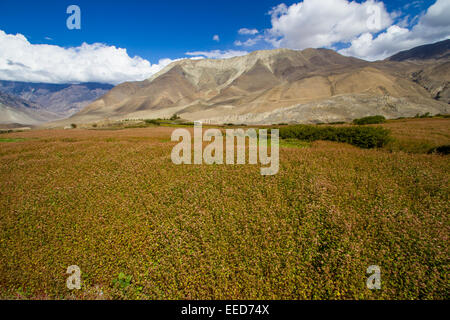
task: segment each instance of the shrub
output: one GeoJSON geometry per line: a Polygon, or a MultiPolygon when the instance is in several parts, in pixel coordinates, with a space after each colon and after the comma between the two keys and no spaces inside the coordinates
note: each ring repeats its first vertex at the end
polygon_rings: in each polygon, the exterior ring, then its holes
{"type": "Polygon", "coordinates": [[[418,114],[420,113],[416,114],[415,118],[432,118],[432,117],[428,111],[427,113],[426,113],[422,115],[418,114]]]}
{"type": "Polygon", "coordinates": [[[143,121],[147,124],[149,124],[159,126],[160,124],[161,123],[157,120],[153,119],[147,119],[143,121]]]}
{"type": "Polygon", "coordinates": [[[71,128],[75,129],[76,127],[77,129],[77,125],[74,123],[72,123],[71,126],[71,128]]]}
{"type": "Polygon", "coordinates": [[[172,116],[169,120],[173,120],[171,121],[176,120],[180,119],[180,117],[176,114],[175,114],[173,115],[172,116]]]}
{"type": "Polygon", "coordinates": [[[365,117],[358,119],[353,120],[353,124],[359,125],[376,124],[380,124],[386,122],[386,118],[385,117],[380,115],[375,115],[377,116],[371,116],[365,117]]]}
{"type": "Polygon", "coordinates": [[[117,278],[113,280],[113,285],[118,287],[123,290],[129,286],[130,286],[132,280],[132,276],[131,275],[127,275],[122,272],[120,272],[117,278]]]}
{"type": "Polygon", "coordinates": [[[345,124],[345,122],[343,121],[338,121],[334,122],[331,122],[328,124],[333,125],[338,125],[345,124]]]}
{"type": "Polygon", "coordinates": [[[436,147],[429,150],[428,153],[431,154],[435,153],[438,154],[445,155],[449,155],[450,153],[450,145],[444,145],[442,146],[436,147]]]}
{"type": "Polygon", "coordinates": [[[283,139],[296,139],[308,141],[325,140],[348,143],[363,148],[369,148],[382,147],[388,143],[390,139],[390,134],[389,130],[379,127],[340,127],[324,126],[300,125],[286,127],[280,128],[280,137],[283,139]]]}
{"type": "Polygon", "coordinates": [[[339,125],[346,124],[346,122],[342,121],[338,121],[334,122],[330,122],[326,123],[322,122],[314,123],[317,125],[339,125]]]}

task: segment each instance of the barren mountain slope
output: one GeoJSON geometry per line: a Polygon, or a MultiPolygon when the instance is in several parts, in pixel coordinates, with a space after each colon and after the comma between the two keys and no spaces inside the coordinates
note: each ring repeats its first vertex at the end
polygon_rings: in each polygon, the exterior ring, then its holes
{"type": "Polygon", "coordinates": [[[70,122],[90,122],[108,118],[112,119],[169,117],[176,112],[184,119],[218,123],[228,122],[251,123],[340,121],[375,114],[382,114],[388,117],[411,116],[420,113],[448,113],[448,105],[432,99],[432,95],[422,86],[406,76],[401,68],[396,69],[398,62],[372,63],[357,59],[343,56],[331,50],[323,49],[308,49],[301,51],[278,49],[277,50],[257,51],[245,56],[221,60],[184,60],[176,61],[146,81],[121,84],[68,120],[70,122]],[[303,110],[300,113],[291,110],[303,110]]]}
{"type": "Polygon", "coordinates": [[[41,123],[46,121],[58,119],[58,116],[55,114],[42,109],[39,105],[23,99],[16,96],[5,93],[0,91],[0,124],[2,125],[6,124],[25,125],[33,125],[41,123]]]}
{"type": "Polygon", "coordinates": [[[414,48],[413,49],[401,52],[379,63],[380,67],[395,70],[428,90],[433,98],[446,103],[450,103],[450,39],[439,42],[414,48]]]}
{"type": "Polygon", "coordinates": [[[70,84],[26,83],[28,82],[21,82],[0,80],[0,91],[28,102],[28,103],[39,107],[39,109],[58,115],[58,118],[65,118],[79,111],[83,108],[109,91],[113,86],[108,84],[92,83],[70,84]]]}
{"type": "Polygon", "coordinates": [[[422,60],[428,60],[433,59],[437,60],[442,59],[446,59],[450,58],[450,39],[445,40],[431,44],[424,45],[400,52],[387,59],[387,60],[392,61],[422,60]]]}

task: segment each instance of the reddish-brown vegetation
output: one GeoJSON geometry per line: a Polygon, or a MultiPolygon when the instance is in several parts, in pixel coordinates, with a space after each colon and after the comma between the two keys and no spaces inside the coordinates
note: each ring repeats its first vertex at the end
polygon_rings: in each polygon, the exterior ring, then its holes
{"type": "MultiPolygon", "coordinates": [[[[43,130],[3,135],[4,138],[24,138],[18,142],[0,142],[0,296],[4,298],[57,298],[232,299],[449,299],[449,161],[445,156],[361,149],[343,144],[317,141],[304,148],[281,148],[279,174],[269,177],[260,175],[259,166],[245,165],[173,165],[170,159],[172,127],[108,131],[104,130],[43,130]],[[68,291],[65,283],[67,266],[76,264],[81,268],[83,283],[80,291],[68,291]],[[369,265],[381,266],[382,289],[374,292],[366,288],[366,270],[369,265]]],[[[409,126],[385,124],[398,136],[411,136],[409,126]]],[[[448,136],[448,119],[444,129],[437,120],[435,127],[448,136]]],[[[424,139],[435,139],[433,134],[425,129],[424,139]]]]}

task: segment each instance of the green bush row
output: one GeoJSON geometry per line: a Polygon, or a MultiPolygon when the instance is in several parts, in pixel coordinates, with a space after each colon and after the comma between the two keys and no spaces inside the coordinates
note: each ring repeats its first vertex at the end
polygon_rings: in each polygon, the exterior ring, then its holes
{"type": "Polygon", "coordinates": [[[156,125],[156,126],[160,126],[160,121],[156,119],[146,119],[143,121],[147,124],[156,125]]]}
{"type": "Polygon", "coordinates": [[[359,125],[374,124],[379,124],[387,122],[385,117],[380,115],[375,115],[377,116],[371,116],[365,117],[358,119],[353,120],[353,124],[359,125]]]}
{"type": "Polygon", "coordinates": [[[296,126],[283,127],[279,129],[281,139],[296,139],[308,141],[324,140],[348,143],[363,148],[369,148],[382,147],[388,143],[390,139],[390,134],[389,130],[379,127],[340,127],[324,126],[302,125],[294,125],[296,126]]]}

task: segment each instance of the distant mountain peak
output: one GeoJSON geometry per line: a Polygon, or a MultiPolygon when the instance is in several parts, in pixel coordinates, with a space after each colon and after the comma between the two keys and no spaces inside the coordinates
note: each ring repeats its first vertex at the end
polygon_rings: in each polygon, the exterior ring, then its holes
{"type": "MultiPolygon", "coordinates": [[[[280,49],[264,50],[254,51],[246,55],[223,59],[185,59],[176,61],[170,64],[157,73],[150,77],[146,82],[151,82],[173,69],[177,68],[184,71],[194,83],[198,83],[203,73],[215,70],[223,74],[229,74],[231,84],[233,75],[237,77],[253,68],[258,62],[270,70],[275,72],[281,68],[291,66],[295,69],[301,67],[311,71],[326,68],[332,68],[367,64],[367,62],[353,57],[344,56],[330,49],[314,49],[310,48],[302,50],[296,50],[281,48],[280,49]]],[[[285,68],[284,73],[289,73],[285,68]]]]}
{"type": "Polygon", "coordinates": [[[409,50],[402,51],[385,60],[394,61],[419,60],[442,59],[446,59],[450,57],[450,39],[449,39],[435,43],[424,45],[413,48],[409,50]]]}
{"type": "Polygon", "coordinates": [[[33,124],[58,119],[65,118],[79,111],[87,105],[101,96],[113,87],[113,85],[97,83],[61,84],[37,83],[0,80],[0,101],[3,113],[0,114],[0,123],[8,123],[12,121],[16,123],[29,124],[33,124]]]}

